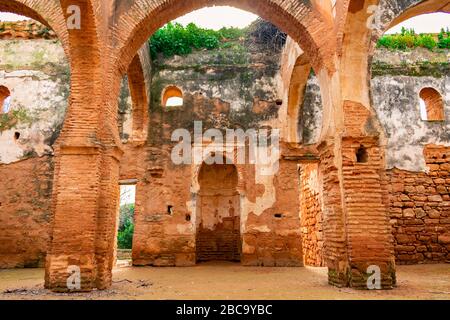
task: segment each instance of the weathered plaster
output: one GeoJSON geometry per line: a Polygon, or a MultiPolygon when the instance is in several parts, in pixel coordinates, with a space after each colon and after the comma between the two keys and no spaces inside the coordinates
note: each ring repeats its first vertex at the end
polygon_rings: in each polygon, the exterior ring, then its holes
{"type": "Polygon", "coordinates": [[[380,76],[372,79],[371,85],[373,104],[379,119],[386,133],[387,143],[387,149],[386,153],[388,169],[395,168],[417,172],[428,170],[424,158],[423,149],[428,144],[435,144],[445,146],[450,146],[450,77],[435,78],[431,77],[380,76]],[[442,94],[445,104],[446,122],[434,122],[421,120],[419,105],[419,91],[425,87],[433,87],[442,94]]]}

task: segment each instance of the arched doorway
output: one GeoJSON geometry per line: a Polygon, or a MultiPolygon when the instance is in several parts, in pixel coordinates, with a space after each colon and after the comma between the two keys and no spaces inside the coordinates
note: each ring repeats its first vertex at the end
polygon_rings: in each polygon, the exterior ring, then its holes
{"type": "Polygon", "coordinates": [[[200,190],[197,205],[196,260],[200,262],[216,260],[221,261],[240,261],[241,255],[240,209],[240,196],[237,190],[238,180],[238,173],[235,165],[225,164],[216,164],[208,165],[204,163],[200,170],[198,181],[200,186],[200,190]]]}

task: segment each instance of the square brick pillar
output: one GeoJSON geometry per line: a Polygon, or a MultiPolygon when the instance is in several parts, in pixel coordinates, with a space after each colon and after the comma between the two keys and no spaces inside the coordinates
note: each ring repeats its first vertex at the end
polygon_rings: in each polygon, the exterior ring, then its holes
{"type": "Polygon", "coordinates": [[[388,200],[385,185],[384,150],[379,144],[378,137],[344,137],[342,141],[342,171],[346,219],[347,240],[350,268],[349,282],[351,287],[367,289],[368,269],[378,268],[381,272],[381,288],[388,289],[393,287],[396,283],[394,245],[392,231],[388,214],[388,200]]]}
{"type": "Polygon", "coordinates": [[[385,198],[381,149],[373,139],[367,138],[363,141],[348,139],[336,138],[335,140],[322,143],[319,147],[321,159],[320,172],[323,189],[323,203],[325,251],[325,260],[329,270],[329,283],[341,287],[352,287],[360,289],[368,289],[367,281],[372,274],[371,267],[380,268],[381,289],[390,289],[396,284],[395,273],[395,261],[392,235],[389,223],[385,198]],[[367,161],[359,163],[356,155],[360,148],[362,143],[368,147],[368,154],[367,161]]]}
{"type": "Polygon", "coordinates": [[[118,158],[113,154],[108,154],[99,147],[85,146],[70,147],[64,146],[58,148],[56,161],[53,196],[53,207],[52,232],[46,266],[45,284],[46,288],[56,291],[64,292],[71,291],[89,291],[95,288],[103,289],[111,285],[111,275],[114,252],[115,231],[117,220],[119,195],[118,178],[118,158]],[[80,289],[68,288],[68,279],[72,274],[74,268],[80,270],[80,289]]]}

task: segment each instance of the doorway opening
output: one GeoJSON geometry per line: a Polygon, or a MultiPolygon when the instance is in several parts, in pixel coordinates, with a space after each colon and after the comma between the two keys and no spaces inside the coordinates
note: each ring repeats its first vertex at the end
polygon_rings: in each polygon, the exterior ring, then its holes
{"type": "Polygon", "coordinates": [[[211,261],[225,261],[240,262],[241,258],[241,251],[240,202],[240,196],[237,190],[238,182],[238,173],[235,165],[223,164],[216,164],[208,165],[204,163],[200,169],[199,178],[200,189],[197,208],[198,208],[196,241],[196,257],[197,263],[211,261]]]}
{"type": "Polygon", "coordinates": [[[132,255],[132,248],[135,224],[134,220],[136,191],[136,185],[128,182],[120,182],[120,207],[117,236],[117,265],[131,265],[132,255]]]}

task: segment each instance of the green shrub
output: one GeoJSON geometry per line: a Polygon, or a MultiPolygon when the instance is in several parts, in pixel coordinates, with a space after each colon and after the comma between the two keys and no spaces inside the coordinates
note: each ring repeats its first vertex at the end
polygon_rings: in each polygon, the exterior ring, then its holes
{"type": "Polygon", "coordinates": [[[121,205],[120,210],[119,228],[118,237],[118,249],[132,249],[132,243],[134,231],[134,218],[135,206],[136,205],[132,204],[121,205]]]}
{"type": "Polygon", "coordinates": [[[193,49],[206,49],[211,50],[219,47],[223,42],[237,40],[245,34],[245,29],[231,28],[223,28],[217,31],[209,29],[204,29],[197,26],[193,23],[188,24],[186,27],[178,23],[168,23],[167,25],[157,31],[150,39],[150,50],[152,59],[156,59],[158,54],[162,54],[166,57],[170,57],[174,55],[185,55],[191,53],[193,49]]]}
{"type": "Polygon", "coordinates": [[[448,27],[445,31],[442,27],[441,31],[438,36],[438,47],[444,49],[450,49],[450,31],[448,27]]]}
{"type": "Polygon", "coordinates": [[[134,232],[134,225],[131,221],[127,221],[122,230],[119,230],[118,235],[118,248],[121,249],[132,249],[133,238],[134,232]]]}
{"type": "Polygon", "coordinates": [[[415,46],[417,47],[421,47],[426,48],[430,50],[433,50],[436,46],[437,44],[433,36],[425,34],[421,35],[416,38],[415,46]]]}
{"type": "Polygon", "coordinates": [[[440,34],[438,36],[438,43],[434,36],[429,34],[416,34],[413,29],[408,29],[402,28],[401,33],[399,34],[385,35],[378,40],[377,46],[378,48],[382,47],[395,50],[405,50],[420,47],[426,48],[433,51],[436,47],[443,48],[448,48],[448,44],[449,32],[442,29],[440,34]]]}
{"type": "Polygon", "coordinates": [[[120,207],[120,213],[119,226],[119,230],[122,230],[127,223],[129,222],[133,223],[134,220],[135,204],[125,204],[120,207]]]}

